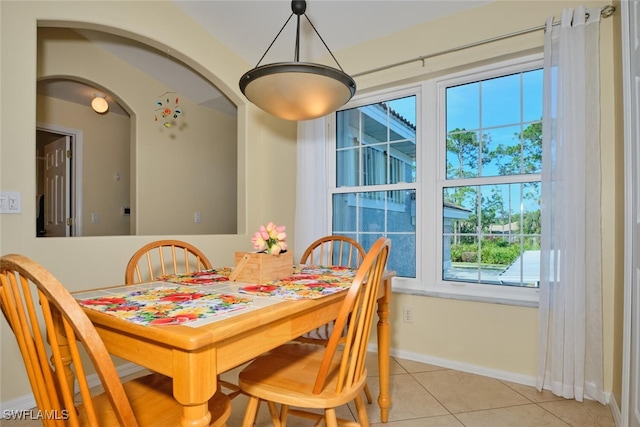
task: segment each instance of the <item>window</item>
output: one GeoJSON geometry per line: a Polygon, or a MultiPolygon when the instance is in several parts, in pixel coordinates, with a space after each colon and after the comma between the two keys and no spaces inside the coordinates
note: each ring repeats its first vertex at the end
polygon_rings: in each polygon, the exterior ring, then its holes
{"type": "Polygon", "coordinates": [[[336,114],[337,126],[335,157],[336,165],[335,186],[332,190],[332,234],[346,235],[359,241],[365,248],[369,248],[377,238],[384,235],[392,239],[394,247],[387,265],[403,276],[415,277],[416,256],[402,256],[402,253],[416,254],[416,210],[415,206],[416,186],[416,96],[412,95],[341,111],[336,114]]]}
{"type": "Polygon", "coordinates": [[[537,69],[452,86],[444,85],[446,104],[446,138],[439,144],[444,144],[446,152],[446,170],[444,180],[438,181],[442,189],[443,209],[442,256],[442,280],[495,285],[538,287],[540,246],[540,189],[542,154],[542,69],[537,69]],[[446,214],[452,210],[457,210],[457,216],[446,214]]]}
{"type": "Polygon", "coordinates": [[[542,80],[541,57],[536,57],[492,66],[424,82],[419,86],[375,95],[355,102],[360,104],[336,113],[335,142],[331,147],[335,176],[329,187],[333,233],[352,236],[367,248],[382,234],[392,239],[392,246],[388,266],[399,275],[393,287],[465,297],[531,302],[536,300],[539,274],[542,111],[542,80]]]}

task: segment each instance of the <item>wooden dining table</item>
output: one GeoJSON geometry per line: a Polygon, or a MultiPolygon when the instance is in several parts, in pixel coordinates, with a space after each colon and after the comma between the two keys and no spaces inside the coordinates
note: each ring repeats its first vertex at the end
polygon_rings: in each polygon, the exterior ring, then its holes
{"type": "MultiPolygon", "coordinates": [[[[331,321],[336,318],[346,292],[342,291],[316,298],[292,300],[242,294],[238,291],[243,287],[251,284],[232,282],[214,284],[216,292],[244,301],[249,298],[251,302],[246,309],[234,309],[202,321],[168,325],[142,324],[96,309],[83,301],[131,292],[135,289],[150,289],[174,284],[167,282],[156,282],[145,284],[96,289],[74,293],[74,297],[83,304],[84,310],[95,326],[111,354],[173,378],[173,396],[184,408],[182,426],[209,426],[211,418],[206,402],[216,393],[218,385],[218,375],[239,366],[272,349],[331,321]]],[[[386,272],[380,285],[377,306],[377,332],[379,379],[379,395],[377,400],[381,413],[381,420],[387,423],[391,400],[389,389],[390,336],[389,309],[393,272],[386,272]]]]}

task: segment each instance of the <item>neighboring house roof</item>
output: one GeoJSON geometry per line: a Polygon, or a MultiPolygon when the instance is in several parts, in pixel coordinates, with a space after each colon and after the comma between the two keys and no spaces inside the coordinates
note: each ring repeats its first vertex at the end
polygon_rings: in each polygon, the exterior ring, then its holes
{"type": "Polygon", "coordinates": [[[450,219],[468,219],[472,211],[466,208],[457,205],[450,202],[443,202],[444,212],[444,217],[450,219]]]}
{"type": "Polygon", "coordinates": [[[416,126],[403,116],[395,110],[393,108],[389,108],[387,103],[379,103],[378,104],[382,109],[386,111],[386,110],[390,111],[391,115],[393,116],[409,127],[415,131],[416,130],[416,126]]]}

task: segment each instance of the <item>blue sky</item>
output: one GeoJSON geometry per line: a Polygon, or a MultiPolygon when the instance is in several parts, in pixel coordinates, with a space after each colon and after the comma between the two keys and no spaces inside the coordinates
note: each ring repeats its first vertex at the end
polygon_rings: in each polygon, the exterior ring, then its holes
{"type": "MultiPolygon", "coordinates": [[[[542,116],[542,95],[543,73],[541,69],[448,88],[446,93],[447,103],[447,132],[457,128],[478,131],[490,136],[492,148],[499,144],[510,145],[519,143],[515,136],[521,132],[521,126],[526,127],[528,123],[540,120],[542,116]]],[[[416,124],[416,96],[389,101],[390,107],[412,123],[416,124]]],[[[505,201],[509,200],[508,193],[511,192],[512,212],[520,211],[520,185],[512,185],[508,191],[509,186],[500,186],[505,201]]],[[[499,174],[495,163],[491,165],[484,165],[483,176],[494,176],[499,174]]],[[[539,206],[526,201],[524,209],[537,210],[539,206]]]]}
{"type": "MultiPolygon", "coordinates": [[[[448,131],[454,128],[478,129],[481,124],[483,128],[497,126],[507,123],[520,123],[520,117],[521,94],[520,87],[520,73],[499,78],[485,80],[481,83],[474,83],[448,88],[447,93],[447,103],[448,131]],[[482,92],[483,103],[479,101],[482,92]]],[[[527,122],[539,120],[542,116],[542,69],[527,72],[522,74],[523,84],[522,99],[523,121],[527,122]]],[[[390,106],[412,123],[416,124],[416,115],[415,96],[390,101],[390,106]]]]}

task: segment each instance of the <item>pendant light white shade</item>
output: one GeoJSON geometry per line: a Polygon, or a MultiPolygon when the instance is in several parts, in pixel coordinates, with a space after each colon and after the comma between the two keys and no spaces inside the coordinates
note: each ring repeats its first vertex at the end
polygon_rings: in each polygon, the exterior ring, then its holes
{"type": "Polygon", "coordinates": [[[341,71],[334,68],[318,64],[292,62],[270,64],[252,69],[243,76],[240,82],[241,90],[250,101],[268,113],[287,120],[307,120],[327,115],[343,105],[355,94],[356,85],[352,78],[341,71]]]}
{"type": "MultiPolygon", "coordinates": [[[[294,14],[297,15],[297,26],[294,62],[281,62],[264,65],[258,65],[244,74],[241,78],[239,84],[241,90],[248,100],[263,110],[275,116],[289,120],[308,120],[324,116],[338,109],[352,98],[356,90],[355,81],[341,69],[335,68],[321,64],[298,62],[299,54],[300,16],[304,15],[324,44],[324,42],[305,13],[306,7],[306,1],[292,1],[292,13],[280,31],[281,32],[294,14]]],[[[329,49],[331,56],[335,59],[329,49]]],[[[274,40],[269,47],[273,45],[274,40]]]]}

